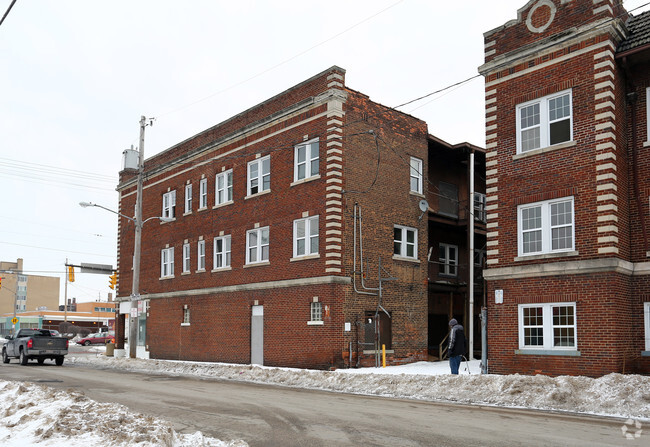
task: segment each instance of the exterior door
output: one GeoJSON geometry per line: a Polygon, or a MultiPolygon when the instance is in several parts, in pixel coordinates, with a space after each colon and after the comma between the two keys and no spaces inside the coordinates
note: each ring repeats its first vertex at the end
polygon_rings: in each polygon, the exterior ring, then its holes
{"type": "Polygon", "coordinates": [[[263,306],[259,305],[252,306],[251,329],[251,364],[263,365],[264,358],[263,341],[263,306]]]}

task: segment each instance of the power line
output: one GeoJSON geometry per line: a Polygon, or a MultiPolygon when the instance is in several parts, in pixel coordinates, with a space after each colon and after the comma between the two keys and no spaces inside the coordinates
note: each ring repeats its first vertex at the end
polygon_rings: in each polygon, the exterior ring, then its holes
{"type": "Polygon", "coordinates": [[[16,2],[16,0],[13,0],[9,6],[7,10],[0,21],[0,27],[8,15],[12,8],[16,2]]]}

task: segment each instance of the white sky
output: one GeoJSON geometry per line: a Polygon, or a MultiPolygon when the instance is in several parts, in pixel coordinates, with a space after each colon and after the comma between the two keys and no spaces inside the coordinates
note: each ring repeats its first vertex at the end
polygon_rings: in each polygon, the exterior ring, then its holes
{"type": "MultiPolygon", "coordinates": [[[[13,262],[22,257],[26,273],[61,277],[61,304],[63,300],[64,261],[116,265],[117,217],[101,209],[79,207],[79,201],[90,201],[116,210],[118,197],[115,189],[123,150],[138,143],[140,115],[158,118],[146,132],[145,157],[151,156],[336,64],[347,70],[346,85],[387,106],[395,106],[476,75],[483,60],[483,33],[516,18],[516,11],[527,3],[523,0],[445,2],[426,0],[354,0],[330,9],[316,1],[195,0],[184,2],[164,0],[114,1],[61,0],[17,1],[0,29],[0,260],[13,262]]],[[[484,146],[484,94],[482,77],[469,83],[401,109],[428,122],[429,132],[451,143],[466,142],[484,146]]],[[[77,281],[69,286],[68,296],[83,301],[108,298],[108,276],[77,273],[77,281]]],[[[647,0],[626,0],[628,11],[645,4],[647,0]]],[[[0,0],[0,15],[5,12],[12,0],[0,0]]]]}

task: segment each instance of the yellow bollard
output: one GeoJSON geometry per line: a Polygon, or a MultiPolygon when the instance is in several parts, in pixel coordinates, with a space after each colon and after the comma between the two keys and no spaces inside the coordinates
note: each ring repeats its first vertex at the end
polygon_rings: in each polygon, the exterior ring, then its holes
{"type": "Polygon", "coordinates": [[[385,344],[382,344],[382,364],[385,369],[386,366],[386,353],[385,344]]]}

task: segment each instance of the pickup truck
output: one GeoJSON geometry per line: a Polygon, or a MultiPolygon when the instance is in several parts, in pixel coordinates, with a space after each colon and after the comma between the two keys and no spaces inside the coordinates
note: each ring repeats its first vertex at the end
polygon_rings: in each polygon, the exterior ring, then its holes
{"type": "Polygon", "coordinates": [[[40,365],[47,359],[53,359],[58,367],[64,363],[64,357],[68,352],[68,339],[60,336],[54,336],[50,330],[44,329],[20,329],[18,333],[14,336],[8,336],[5,344],[2,349],[2,359],[4,363],[9,363],[11,358],[19,358],[21,365],[26,365],[30,359],[36,359],[40,365]]]}

